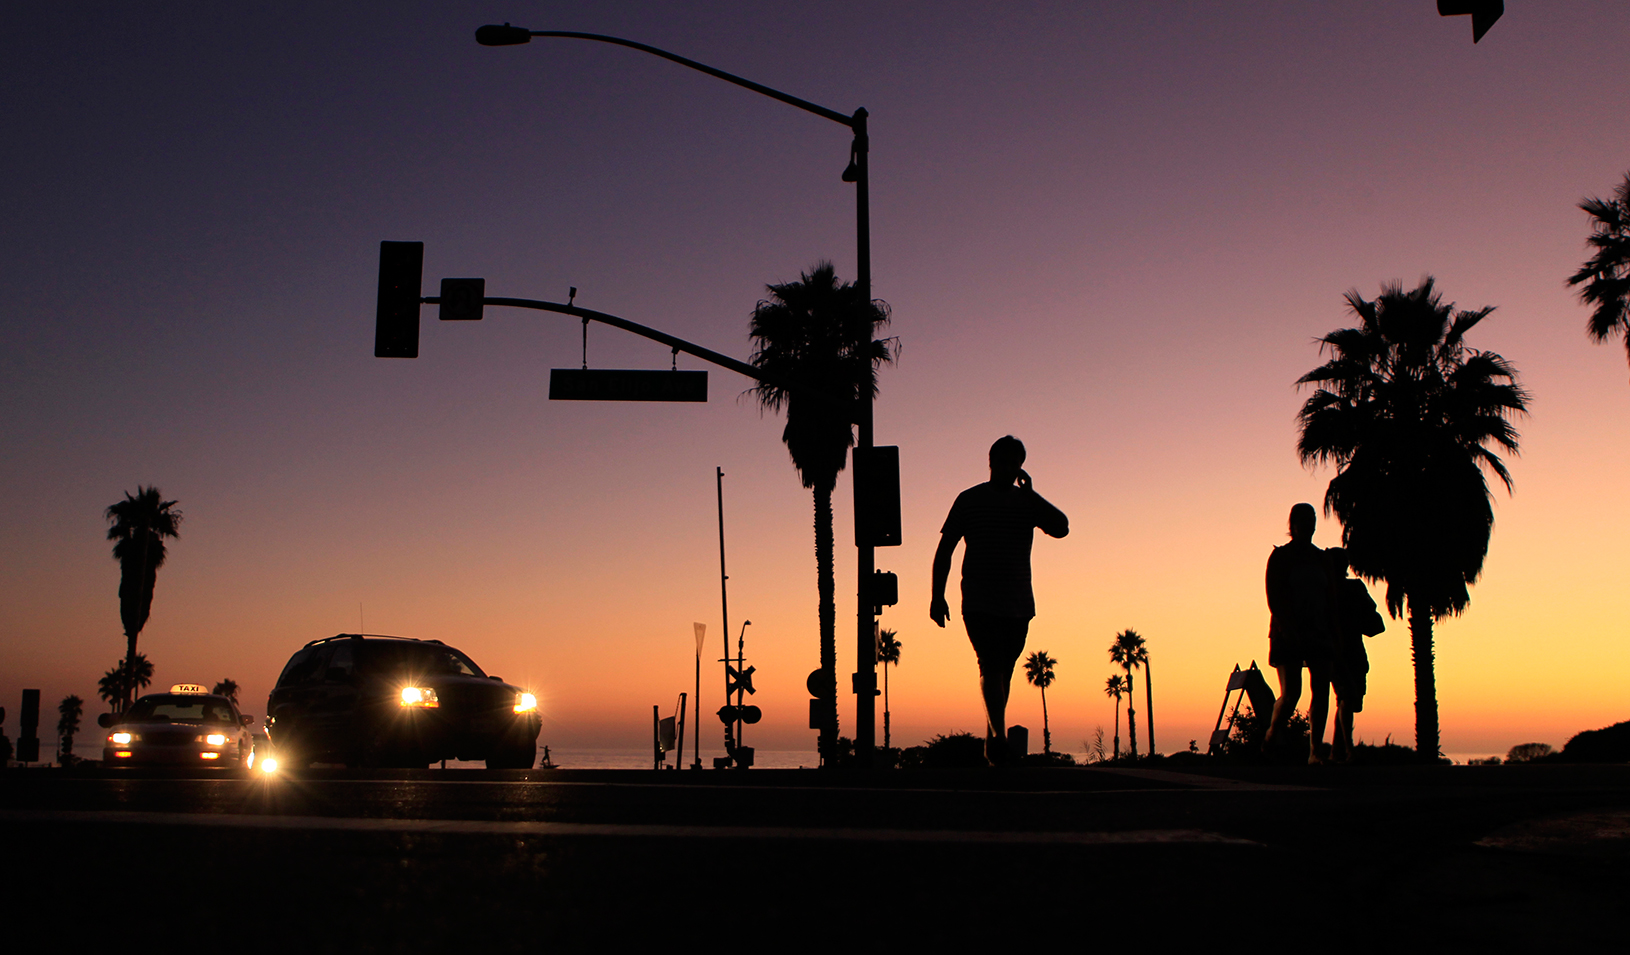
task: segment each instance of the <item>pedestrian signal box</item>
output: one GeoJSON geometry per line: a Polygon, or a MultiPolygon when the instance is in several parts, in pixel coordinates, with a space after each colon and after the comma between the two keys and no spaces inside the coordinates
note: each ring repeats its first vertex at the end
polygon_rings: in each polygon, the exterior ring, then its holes
{"type": "Polygon", "coordinates": [[[856,447],[853,454],[855,501],[854,513],[856,546],[888,547],[901,545],[901,512],[899,450],[898,446],[877,446],[870,449],[856,447]]]}

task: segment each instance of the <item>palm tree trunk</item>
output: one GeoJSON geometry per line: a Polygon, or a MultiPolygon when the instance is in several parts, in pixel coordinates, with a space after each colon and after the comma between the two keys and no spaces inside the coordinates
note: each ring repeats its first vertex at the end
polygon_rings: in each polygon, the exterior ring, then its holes
{"type": "Polygon", "coordinates": [[[1050,755],[1050,727],[1045,696],[1045,687],[1041,687],[1041,695],[1044,713],[1044,755],[1050,755]]]}
{"type": "Polygon", "coordinates": [[[814,491],[814,524],[818,578],[820,645],[820,662],[828,695],[825,707],[825,724],[821,731],[819,749],[824,766],[835,767],[838,730],[836,688],[834,539],[831,488],[817,487],[814,491]]]}
{"type": "Polygon", "coordinates": [[[1433,639],[1433,617],[1429,610],[1418,608],[1411,597],[1410,602],[1410,625],[1415,684],[1416,744],[1417,754],[1424,760],[1431,761],[1437,758],[1440,747],[1438,711],[1435,690],[1433,639]]]}
{"type": "Polygon", "coordinates": [[[891,750],[890,727],[889,686],[889,665],[886,661],[884,664],[884,680],[885,684],[884,691],[885,706],[884,719],[885,751],[891,750]]]}
{"type": "Polygon", "coordinates": [[[1131,667],[1127,667],[1127,688],[1128,702],[1127,707],[1130,754],[1135,760],[1138,754],[1135,722],[1135,709],[1133,703],[1135,696],[1134,680],[1131,667]]]}
{"type": "Polygon", "coordinates": [[[1156,754],[1152,709],[1152,681],[1149,662],[1145,660],[1143,667],[1145,671],[1146,706],[1146,733],[1148,745],[1148,753],[1152,756],[1156,754]]]}

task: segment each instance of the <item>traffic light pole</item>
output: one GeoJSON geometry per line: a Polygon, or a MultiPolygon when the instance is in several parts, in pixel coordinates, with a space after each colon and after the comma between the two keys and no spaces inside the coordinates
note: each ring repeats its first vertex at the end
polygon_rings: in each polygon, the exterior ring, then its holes
{"type": "MultiPolygon", "coordinates": [[[[506,24],[483,26],[476,31],[476,40],[487,47],[526,44],[534,37],[582,39],[635,49],[674,62],[849,127],[854,135],[850,165],[843,178],[856,184],[857,248],[857,284],[864,302],[872,301],[869,225],[868,111],[861,107],[850,116],[653,46],[613,36],[569,31],[534,31],[506,24]]],[[[853,473],[857,519],[857,668],[852,680],[856,699],[855,758],[861,768],[872,766],[875,743],[876,655],[874,602],[871,591],[875,560],[875,534],[862,503],[870,498],[860,462],[869,460],[874,446],[872,394],[859,395],[859,413],[854,420],[859,430],[853,473]]],[[[822,734],[827,745],[835,748],[836,698],[834,694],[822,734]]]]}

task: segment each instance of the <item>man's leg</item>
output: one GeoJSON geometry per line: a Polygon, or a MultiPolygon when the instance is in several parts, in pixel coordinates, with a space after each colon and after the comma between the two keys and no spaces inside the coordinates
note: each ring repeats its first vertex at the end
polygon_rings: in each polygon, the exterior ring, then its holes
{"type": "Polygon", "coordinates": [[[1322,746],[1329,713],[1330,682],[1328,665],[1309,666],[1310,687],[1312,694],[1309,717],[1310,727],[1310,737],[1309,764],[1324,763],[1320,750],[1322,746]]]}
{"type": "Polygon", "coordinates": [[[964,614],[964,622],[977,656],[980,674],[980,688],[987,715],[987,735],[986,756],[994,763],[1006,762],[1008,757],[1005,716],[1013,670],[1022,651],[1027,634],[1029,620],[964,614]]]}
{"type": "Polygon", "coordinates": [[[1276,666],[1280,687],[1280,695],[1273,708],[1271,721],[1264,740],[1264,749],[1268,749],[1280,733],[1284,731],[1299,702],[1302,687],[1301,666],[1297,664],[1292,666],[1276,666]]]}

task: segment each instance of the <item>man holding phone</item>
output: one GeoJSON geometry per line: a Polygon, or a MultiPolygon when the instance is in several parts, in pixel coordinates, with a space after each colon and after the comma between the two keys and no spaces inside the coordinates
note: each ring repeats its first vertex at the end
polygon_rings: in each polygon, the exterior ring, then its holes
{"type": "Polygon", "coordinates": [[[1026,454],[1023,444],[1011,435],[998,439],[989,450],[990,480],[959,493],[944,523],[933,564],[931,617],[942,629],[951,613],[944,594],[957,541],[966,540],[961,585],[963,621],[979,663],[981,691],[987,714],[986,758],[998,765],[1011,762],[1006,741],[1005,712],[1013,669],[1023,650],[1035,608],[1031,582],[1030,555],[1035,527],[1058,539],[1068,535],[1068,517],[1034,491],[1030,476],[1022,469],[1026,454]]]}

